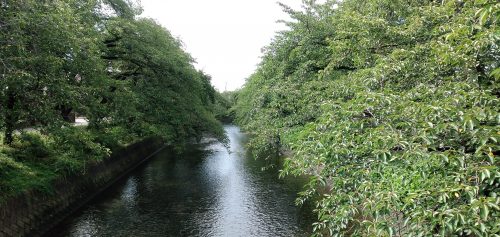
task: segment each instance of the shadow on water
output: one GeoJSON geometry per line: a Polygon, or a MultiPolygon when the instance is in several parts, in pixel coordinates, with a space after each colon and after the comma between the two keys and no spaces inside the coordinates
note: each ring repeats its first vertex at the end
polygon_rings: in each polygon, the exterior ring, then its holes
{"type": "Polygon", "coordinates": [[[246,137],[236,126],[225,126],[230,142],[229,151],[219,143],[207,143],[203,146],[194,145],[183,154],[177,155],[167,149],[160,153],[151,160],[124,179],[114,185],[54,229],[48,236],[305,236],[309,235],[313,217],[309,208],[295,207],[294,200],[303,183],[293,179],[278,179],[277,169],[262,171],[263,161],[250,158],[244,148],[246,137]]]}

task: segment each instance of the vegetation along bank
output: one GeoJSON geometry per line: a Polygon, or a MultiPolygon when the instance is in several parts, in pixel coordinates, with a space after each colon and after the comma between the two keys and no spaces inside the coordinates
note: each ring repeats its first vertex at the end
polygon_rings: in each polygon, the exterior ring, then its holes
{"type": "Polygon", "coordinates": [[[0,150],[0,202],[27,190],[34,190],[51,193],[54,181],[72,175],[85,173],[88,166],[106,160],[113,151],[147,137],[161,137],[166,143],[180,147],[185,142],[207,135],[224,140],[222,125],[216,120],[216,111],[224,111],[222,98],[210,84],[210,76],[194,68],[192,57],[183,50],[181,42],[153,20],[139,17],[140,8],[125,0],[58,0],[48,1],[26,0],[7,1],[0,1],[0,128],[2,132],[0,150]],[[72,126],[75,114],[85,117],[89,122],[88,126],[72,126]]]}
{"type": "Polygon", "coordinates": [[[238,93],[235,107],[237,122],[255,135],[250,144],[259,158],[287,150],[294,154],[286,160],[282,175],[311,175],[310,182],[300,195],[299,203],[309,199],[316,200],[318,220],[314,227],[315,235],[348,236],[500,236],[499,188],[500,182],[499,158],[500,120],[499,95],[500,30],[499,26],[500,2],[491,0],[413,0],[346,0],[321,3],[306,0],[301,12],[283,6],[293,19],[287,23],[289,29],[277,34],[272,43],[265,48],[265,54],[258,68],[238,93]]]}

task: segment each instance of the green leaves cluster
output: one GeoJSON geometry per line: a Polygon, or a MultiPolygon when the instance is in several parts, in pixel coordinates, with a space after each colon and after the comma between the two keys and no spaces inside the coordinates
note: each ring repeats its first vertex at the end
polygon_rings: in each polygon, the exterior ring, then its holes
{"type": "Polygon", "coordinates": [[[428,1],[344,0],[318,4],[313,1],[304,1],[303,12],[284,8],[293,17],[289,30],[279,33],[267,51],[258,69],[239,93],[236,108],[238,121],[249,131],[254,131],[256,135],[251,144],[261,156],[287,150],[294,154],[287,159],[282,175],[311,175],[311,181],[301,195],[299,203],[309,199],[317,200],[318,221],[314,226],[315,235],[342,236],[499,236],[500,209],[499,130],[500,126],[498,69],[499,53],[498,3],[494,1],[428,1]]]}

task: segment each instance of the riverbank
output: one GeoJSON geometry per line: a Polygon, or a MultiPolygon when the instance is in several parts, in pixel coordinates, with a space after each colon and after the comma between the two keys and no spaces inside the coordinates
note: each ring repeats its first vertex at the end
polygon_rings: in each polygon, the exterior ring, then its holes
{"type": "Polygon", "coordinates": [[[44,191],[34,188],[28,189],[23,192],[5,199],[0,205],[0,236],[36,236],[41,235],[89,200],[97,194],[158,152],[165,146],[160,138],[149,138],[133,144],[125,148],[117,149],[110,157],[99,162],[89,163],[82,173],[65,176],[60,176],[51,181],[49,189],[44,191]]]}

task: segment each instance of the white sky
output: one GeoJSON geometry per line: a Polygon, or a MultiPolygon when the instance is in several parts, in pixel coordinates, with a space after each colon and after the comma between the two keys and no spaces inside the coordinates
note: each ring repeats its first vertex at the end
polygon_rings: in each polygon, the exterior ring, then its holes
{"type": "MultiPolygon", "coordinates": [[[[260,60],[261,48],[269,44],[276,32],[285,29],[284,25],[275,21],[283,19],[289,19],[287,14],[283,12],[276,0],[141,0],[144,11],[143,16],[153,18],[169,30],[174,36],[179,38],[184,42],[185,48],[197,61],[196,67],[212,76],[212,83],[219,91],[234,90],[241,87],[244,83],[246,78],[252,74],[260,60]]],[[[279,0],[295,9],[299,9],[301,5],[301,0],[279,0]]]]}

